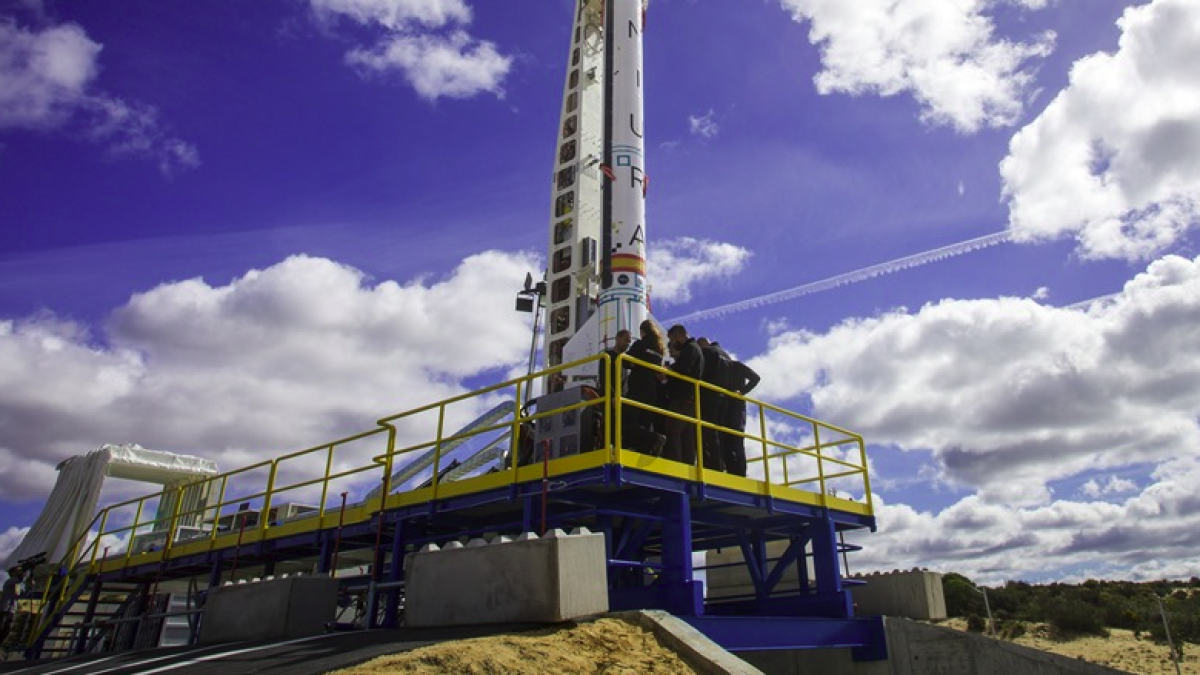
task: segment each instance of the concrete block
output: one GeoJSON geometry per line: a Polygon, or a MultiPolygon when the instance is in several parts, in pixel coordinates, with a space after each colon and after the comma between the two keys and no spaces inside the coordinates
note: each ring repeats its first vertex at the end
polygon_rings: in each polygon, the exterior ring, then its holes
{"type": "Polygon", "coordinates": [[[228,585],[210,590],[204,607],[199,638],[201,644],[235,641],[250,641],[304,637],[323,634],[326,623],[334,620],[337,607],[338,585],[336,579],[324,577],[294,577],[246,584],[228,585]]]}
{"type": "MultiPolygon", "coordinates": [[[[720,567],[706,570],[706,585],[708,598],[715,597],[754,594],[754,588],[746,568],[740,565],[732,567],[720,567]]],[[[729,547],[716,551],[709,551],[706,555],[706,564],[710,566],[744,562],[740,547],[729,547]]],[[[779,582],[775,588],[776,592],[797,590],[799,586],[798,575],[793,567],[779,582]]],[[[784,553],[789,544],[787,540],[768,542],[766,547],[768,559],[777,559],[784,553]]],[[[813,578],[811,572],[809,578],[813,578]]]]}
{"type": "Polygon", "coordinates": [[[915,569],[908,572],[895,572],[888,574],[874,574],[860,578],[867,584],[849,587],[859,615],[881,615],[926,620],[939,620],[947,618],[947,613],[941,574],[915,569]]]}
{"type": "Polygon", "coordinates": [[[409,556],[406,577],[405,625],[413,627],[449,626],[504,623],[554,623],[608,611],[608,598],[605,541],[603,534],[569,536],[560,533],[553,537],[454,549],[445,546],[441,551],[419,552],[409,556]]]}
{"type": "MultiPolygon", "coordinates": [[[[926,620],[939,620],[947,617],[941,574],[915,569],[911,571],[895,571],[891,573],[877,573],[854,577],[867,583],[861,585],[847,586],[857,607],[856,614],[862,616],[879,615],[903,617],[926,620]]],[[[707,593],[710,598],[753,594],[755,589],[744,566],[710,568],[706,573],[707,593]]],[[[709,566],[743,562],[740,548],[726,548],[719,552],[709,551],[706,559],[709,566]]],[[[798,575],[792,567],[781,579],[774,592],[790,591],[799,589],[798,575]]],[[[788,545],[787,540],[767,543],[767,558],[776,560],[784,553],[788,545]]],[[[809,579],[814,578],[810,568],[809,579]]]]}

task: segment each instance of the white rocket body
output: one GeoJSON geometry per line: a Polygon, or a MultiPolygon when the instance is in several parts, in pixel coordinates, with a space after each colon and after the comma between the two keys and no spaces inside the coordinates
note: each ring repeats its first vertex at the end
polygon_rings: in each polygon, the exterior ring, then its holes
{"type": "MultiPolygon", "coordinates": [[[[553,366],[590,356],[611,346],[618,331],[629,330],[636,339],[640,322],[650,317],[646,257],[645,203],[648,179],[646,173],[643,118],[643,59],[642,38],[647,0],[579,0],[563,107],[562,134],[559,141],[550,237],[549,302],[547,306],[546,366],[553,366]]],[[[595,366],[567,373],[567,386],[596,379],[595,366]]]]}

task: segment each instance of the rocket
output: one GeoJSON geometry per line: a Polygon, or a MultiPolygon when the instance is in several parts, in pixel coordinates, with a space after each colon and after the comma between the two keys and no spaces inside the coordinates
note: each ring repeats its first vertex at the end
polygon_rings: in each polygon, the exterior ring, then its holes
{"type": "MultiPolygon", "coordinates": [[[[612,345],[618,330],[627,329],[637,338],[639,324],[650,316],[646,260],[645,204],[649,179],[646,173],[643,115],[643,36],[648,0],[578,0],[573,28],[553,173],[547,283],[545,366],[551,367],[590,356],[612,345]]],[[[595,377],[595,365],[567,373],[567,387],[595,377]]]]}

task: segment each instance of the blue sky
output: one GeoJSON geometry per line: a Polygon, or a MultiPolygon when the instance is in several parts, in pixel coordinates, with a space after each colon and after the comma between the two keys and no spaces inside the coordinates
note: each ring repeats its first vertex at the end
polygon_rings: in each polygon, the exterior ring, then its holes
{"type": "MultiPolygon", "coordinates": [[[[1191,0],[896,0],[655,0],[645,43],[649,250],[655,314],[663,318],[699,313],[692,331],[717,338],[765,375],[762,395],[864,433],[871,443],[881,526],[852,569],[924,566],[973,574],[984,580],[1191,576],[1200,568],[1192,491],[1198,464],[1200,265],[1194,246],[1200,195],[1200,11],[1191,0]],[[706,311],[836,276],[849,275],[847,284],[717,316],[706,311]],[[1002,243],[893,269],[885,263],[994,233],[1008,233],[1002,243]],[[882,264],[884,275],[858,279],[855,271],[882,264]]],[[[0,554],[11,548],[34,520],[60,460],[111,441],[210,456],[225,468],[369,427],[376,417],[502,376],[523,362],[529,319],[509,309],[525,273],[543,265],[553,153],[573,2],[565,0],[323,0],[266,2],[0,2],[0,513],[0,554]]]]}

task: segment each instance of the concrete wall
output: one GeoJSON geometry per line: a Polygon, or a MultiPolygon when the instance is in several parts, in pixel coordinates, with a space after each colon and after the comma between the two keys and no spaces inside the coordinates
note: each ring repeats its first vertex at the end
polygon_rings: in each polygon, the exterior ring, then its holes
{"type": "Polygon", "coordinates": [[[801,675],[831,673],[856,675],[1121,675],[1122,671],[1017,645],[999,640],[908,620],[889,617],[885,619],[889,656],[888,661],[854,662],[848,649],[759,652],[738,652],[737,656],[759,668],[769,675],[801,675]]]}
{"type": "Polygon", "coordinates": [[[327,577],[297,576],[293,577],[222,586],[210,590],[204,608],[199,638],[201,644],[232,641],[251,641],[302,637],[323,634],[326,623],[335,620],[338,591],[337,580],[327,577]]]}
{"type": "Polygon", "coordinates": [[[553,623],[608,611],[606,554],[604,535],[588,533],[566,535],[559,529],[540,539],[530,533],[512,542],[503,537],[491,544],[475,539],[466,546],[451,544],[444,548],[429,547],[409,556],[407,563],[405,621],[406,626],[421,627],[509,623],[553,623]]]}
{"type": "Polygon", "coordinates": [[[850,587],[856,607],[856,614],[863,616],[883,615],[925,620],[938,620],[947,618],[947,614],[941,574],[916,569],[907,572],[875,573],[868,575],[854,575],[854,579],[865,581],[865,585],[850,587]]]}

